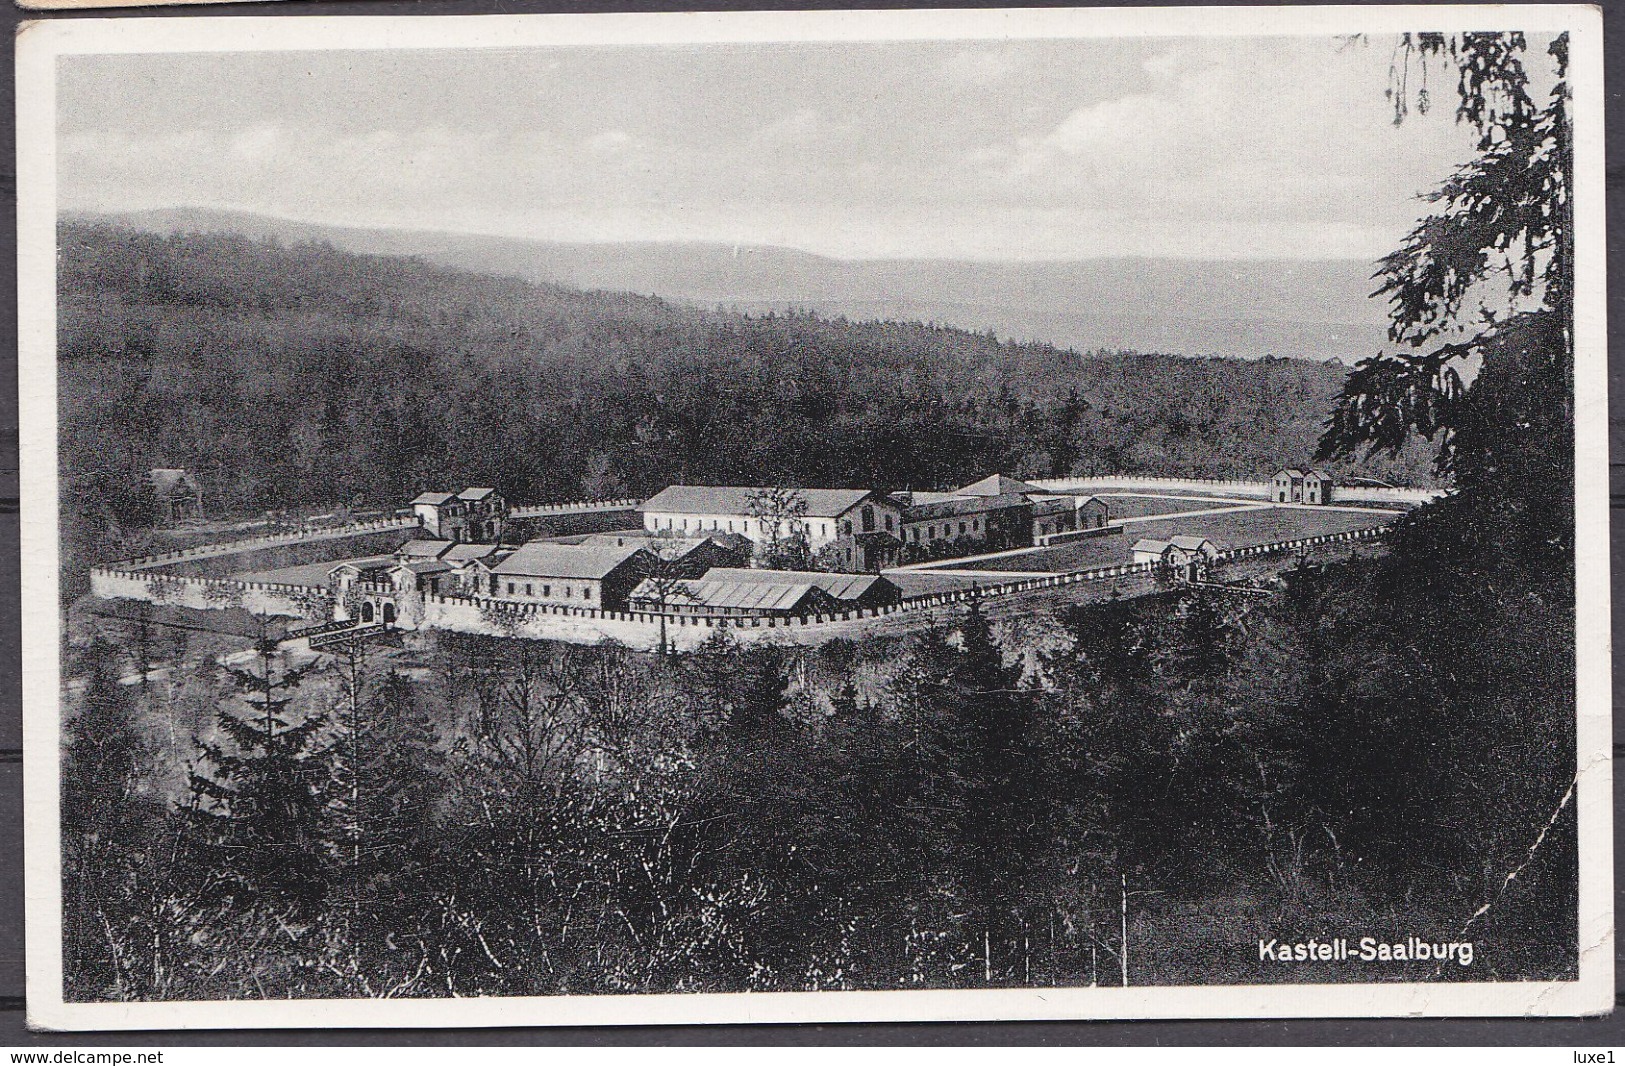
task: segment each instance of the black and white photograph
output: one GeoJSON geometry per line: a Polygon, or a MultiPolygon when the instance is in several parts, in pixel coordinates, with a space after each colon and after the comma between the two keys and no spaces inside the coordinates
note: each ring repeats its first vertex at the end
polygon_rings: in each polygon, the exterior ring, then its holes
{"type": "Polygon", "coordinates": [[[29,1024],[51,1030],[836,1021],[1599,1014],[1614,1005],[1600,9],[1511,7],[1089,9],[447,17],[71,19],[26,26],[18,38],[24,660],[29,1024]]]}

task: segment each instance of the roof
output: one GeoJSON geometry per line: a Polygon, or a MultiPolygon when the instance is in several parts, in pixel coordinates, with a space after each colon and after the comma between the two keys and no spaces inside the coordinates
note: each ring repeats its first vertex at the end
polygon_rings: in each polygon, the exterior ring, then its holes
{"type": "Polygon", "coordinates": [[[875,575],[803,571],[783,571],[759,569],[725,568],[711,568],[704,576],[703,581],[727,581],[750,584],[809,584],[840,600],[858,599],[877,585],[896,587],[889,580],[875,575]]]}
{"type": "Polygon", "coordinates": [[[916,506],[960,500],[964,498],[960,493],[952,492],[913,491],[894,494],[896,500],[906,506],[916,506]]]}
{"type": "Polygon", "coordinates": [[[1196,535],[1177,535],[1170,538],[1168,543],[1183,550],[1197,550],[1206,545],[1211,545],[1216,549],[1222,547],[1217,543],[1209,538],[1196,535]]]}
{"type": "Polygon", "coordinates": [[[458,559],[448,556],[446,561],[460,568],[480,567],[487,571],[492,571],[516,549],[508,548],[500,548],[485,556],[462,559],[458,559]]]}
{"type": "MultiPolygon", "coordinates": [[[[640,506],[639,511],[726,515],[750,515],[752,499],[765,490],[759,487],[672,485],[662,490],[640,506]]],[[[808,517],[834,517],[846,512],[874,493],[866,489],[799,489],[793,489],[806,503],[808,517]]]]}
{"type": "Polygon", "coordinates": [[[458,498],[465,500],[474,501],[483,499],[495,493],[494,488],[484,487],[471,487],[458,494],[458,498]]]}
{"type": "Polygon", "coordinates": [[[424,492],[411,501],[412,505],[418,505],[423,504],[440,506],[457,498],[453,494],[444,492],[424,492]]]}
{"type": "Polygon", "coordinates": [[[652,551],[669,550],[680,558],[703,545],[712,538],[703,536],[685,537],[675,537],[657,536],[654,531],[634,530],[591,534],[579,539],[578,544],[594,547],[646,547],[652,551]]]}
{"type": "Polygon", "coordinates": [[[196,490],[196,483],[184,469],[174,468],[155,468],[149,471],[148,478],[154,488],[159,494],[166,495],[173,493],[176,489],[185,486],[196,490]]]}
{"type": "Polygon", "coordinates": [[[1031,492],[1043,492],[1040,488],[1031,484],[999,474],[994,474],[965,486],[957,491],[957,495],[992,496],[1010,494],[1023,494],[1031,492]]]}
{"type": "Polygon", "coordinates": [[[601,580],[646,549],[637,546],[609,547],[561,544],[538,541],[532,541],[520,547],[491,570],[494,574],[505,575],[601,580]]]}
{"type": "Polygon", "coordinates": [[[1109,512],[1109,506],[1105,500],[1093,495],[1059,495],[1048,494],[1029,497],[1035,508],[1035,513],[1044,514],[1053,514],[1061,511],[1080,510],[1087,507],[1094,506],[1109,512]]]}
{"type": "Polygon", "coordinates": [[[1330,474],[1323,470],[1318,468],[1309,470],[1306,476],[1313,476],[1324,482],[1330,482],[1332,479],[1330,474]]]}
{"type": "Polygon", "coordinates": [[[915,493],[913,504],[908,507],[905,518],[908,522],[915,522],[955,515],[980,514],[1007,508],[1027,506],[1030,502],[1026,496],[1012,493],[997,495],[974,495],[931,493],[915,493]]]}
{"type": "MultiPolygon", "coordinates": [[[[810,598],[821,598],[821,590],[812,584],[803,581],[767,582],[713,580],[709,578],[675,583],[667,589],[664,598],[665,604],[720,608],[791,611],[800,607],[810,598]]],[[[660,600],[662,592],[655,581],[643,581],[630,595],[633,600],[660,600]]]]}
{"type": "Polygon", "coordinates": [[[452,567],[443,561],[436,559],[416,559],[396,564],[398,568],[406,569],[416,575],[442,573],[450,571],[452,567]]]}
{"type": "Polygon", "coordinates": [[[415,539],[403,543],[398,550],[398,554],[411,558],[424,558],[435,559],[442,558],[454,546],[454,542],[448,540],[426,539],[415,539]]]}
{"type": "Polygon", "coordinates": [[[480,559],[486,559],[503,550],[500,545],[487,543],[455,543],[438,558],[454,565],[480,559]]]}
{"type": "Polygon", "coordinates": [[[328,569],[328,574],[331,575],[341,570],[347,569],[362,573],[386,570],[397,562],[392,556],[372,556],[344,560],[336,563],[328,569]]]}
{"type": "Polygon", "coordinates": [[[1302,479],[1303,472],[1294,468],[1284,468],[1276,472],[1275,477],[1279,477],[1283,475],[1287,475],[1294,479],[1302,479]]]}
{"type": "Polygon", "coordinates": [[[1148,538],[1143,538],[1135,542],[1131,550],[1136,553],[1143,552],[1150,552],[1161,555],[1171,544],[1167,541],[1148,538]]]}

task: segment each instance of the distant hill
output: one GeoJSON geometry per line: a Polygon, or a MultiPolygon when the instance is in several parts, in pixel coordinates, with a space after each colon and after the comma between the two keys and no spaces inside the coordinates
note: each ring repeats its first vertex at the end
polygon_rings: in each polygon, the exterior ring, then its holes
{"type": "Polygon", "coordinates": [[[160,233],[234,233],[295,243],[319,241],[356,253],[421,256],[431,263],[587,289],[620,290],[703,306],[753,311],[801,309],[858,320],[891,319],[943,324],[1018,341],[1036,341],[1076,350],[1115,349],[1251,358],[1265,355],[1350,362],[1371,353],[1383,339],[1383,306],[1370,298],[1372,264],[1350,260],[1214,261],[1124,258],[1050,262],[986,262],[943,260],[838,260],[783,247],[688,243],[565,243],[447,232],[326,226],[246,213],[178,208],[101,217],[132,227],[160,233]]]}

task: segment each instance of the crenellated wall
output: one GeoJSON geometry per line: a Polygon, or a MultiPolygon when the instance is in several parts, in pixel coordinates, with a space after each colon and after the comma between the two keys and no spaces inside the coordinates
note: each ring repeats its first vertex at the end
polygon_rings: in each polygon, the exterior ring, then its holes
{"type": "MultiPolygon", "coordinates": [[[[599,610],[552,604],[528,604],[471,597],[430,595],[401,597],[400,629],[428,628],[524,639],[544,639],[589,644],[612,640],[645,651],[665,643],[678,649],[695,647],[722,629],[741,640],[813,643],[872,632],[901,632],[947,618],[975,598],[996,606],[1006,599],[1024,600],[1098,585],[1103,592],[1129,584],[1137,595],[1158,578],[1156,563],[1127,563],[1069,573],[998,581],[975,588],[912,596],[887,607],[801,617],[743,617],[599,610]]],[[[102,598],[135,600],[204,610],[233,608],[327,622],[334,608],[327,591],[298,585],[243,581],[235,578],[174,572],[182,564],[282,547],[286,542],[279,536],[207,546],[91,569],[92,593],[102,598]]],[[[1282,553],[1378,538],[1392,529],[1389,525],[1310,537],[1230,550],[1217,556],[1215,564],[1240,563],[1282,553]]],[[[398,532],[415,524],[388,522],[347,526],[348,532],[323,531],[318,541],[398,532]]]]}
{"type": "Polygon", "coordinates": [[[249,582],[230,579],[97,567],[90,571],[91,593],[105,599],[140,600],[156,604],[205,610],[240,608],[259,614],[283,615],[325,621],[331,616],[331,602],[323,591],[304,586],[249,582]]]}
{"type": "MultiPolygon", "coordinates": [[[[1087,491],[1096,492],[1111,489],[1152,492],[1160,490],[1223,494],[1242,498],[1268,500],[1272,497],[1270,482],[1257,481],[1139,476],[1096,476],[1064,479],[1034,479],[1029,482],[1050,491],[1063,492],[1087,491]]],[[[1336,485],[1332,489],[1331,503],[1357,503],[1422,505],[1446,495],[1445,489],[1391,488],[1336,485]]]]}

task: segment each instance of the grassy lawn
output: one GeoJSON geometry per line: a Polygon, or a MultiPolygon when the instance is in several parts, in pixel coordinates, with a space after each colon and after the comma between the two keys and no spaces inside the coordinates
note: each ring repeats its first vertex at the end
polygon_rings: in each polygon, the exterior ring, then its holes
{"type": "Polygon", "coordinates": [[[1138,537],[1136,524],[1126,534],[1095,537],[1014,555],[961,564],[966,569],[1060,573],[1116,565],[1131,562],[1131,546],[1138,537]]]}
{"type": "Polygon", "coordinates": [[[1132,562],[1131,546],[1141,538],[1164,539],[1180,534],[1204,536],[1229,549],[1368,528],[1384,524],[1389,518],[1380,514],[1296,508],[1261,508],[1256,510],[1192,515],[1183,518],[1138,522],[1126,527],[1122,536],[1095,538],[1003,557],[961,564],[966,569],[1009,571],[1044,571],[1059,573],[1132,562]]]}
{"type": "Polygon", "coordinates": [[[963,590],[976,586],[986,586],[1004,580],[996,577],[979,577],[933,573],[929,571],[907,571],[890,573],[885,576],[899,586],[905,596],[914,596],[963,590]]]}
{"type": "Polygon", "coordinates": [[[1191,516],[1184,518],[1136,523],[1127,529],[1129,543],[1140,538],[1164,539],[1180,534],[1204,536],[1229,549],[1370,528],[1384,524],[1390,520],[1388,516],[1369,513],[1293,508],[1270,508],[1251,511],[1191,516]]]}
{"type": "Polygon", "coordinates": [[[1113,520],[1163,514],[1179,513],[1196,510],[1226,508],[1238,505],[1229,501],[1192,496],[1179,497],[1103,494],[1098,494],[1109,506],[1109,518],[1113,520]]]}
{"type": "Polygon", "coordinates": [[[325,588],[328,583],[328,574],[335,567],[346,561],[362,566],[391,561],[394,556],[375,556],[348,560],[338,560],[267,570],[244,572],[233,575],[238,581],[298,585],[316,588],[325,588]]]}

